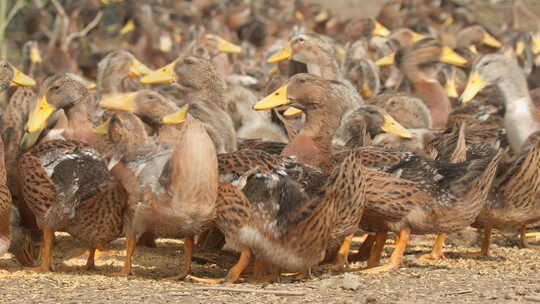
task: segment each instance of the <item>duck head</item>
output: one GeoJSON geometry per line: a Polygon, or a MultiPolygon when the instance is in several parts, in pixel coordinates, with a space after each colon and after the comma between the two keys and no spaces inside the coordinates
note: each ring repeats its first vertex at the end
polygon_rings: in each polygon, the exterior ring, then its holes
{"type": "Polygon", "coordinates": [[[0,92],[6,89],[10,86],[35,86],[36,82],[31,78],[23,73],[6,61],[0,61],[0,92]]]}
{"type": "Polygon", "coordinates": [[[513,73],[521,73],[520,69],[515,60],[500,54],[490,54],[479,57],[475,62],[472,67],[465,90],[459,99],[464,103],[471,101],[482,89],[488,86],[500,84],[503,79],[509,79],[513,73]]]}
{"type": "Polygon", "coordinates": [[[45,128],[50,118],[58,111],[62,109],[67,109],[80,102],[89,96],[89,92],[87,88],[84,84],[68,74],[62,74],[49,77],[43,83],[39,90],[36,103],[30,115],[26,125],[26,131],[32,133],[41,131],[45,128]]]}
{"type": "Polygon", "coordinates": [[[193,56],[185,56],[187,57],[180,58],[167,65],[148,74],[140,79],[141,83],[150,84],[175,83],[184,91],[196,91],[211,88],[219,87],[224,88],[226,85],[215,68],[214,64],[211,61],[204,58],[193,56]]]}
{"type": "Polygon", "coordinates": [[[170,117],[170,113],[176,112],[178,110],[177,106],[162,95],[152,90],[142,90],[135,92],[113,94],[105,96],[100,100],[100,107],[111,110],[125,111],[136,115],[151,126],[157,126],[166,123],[178,123],[182,122],[182,117],[178,118],[170,117]]]}
{"type": "Polygon", "coordinates": [[[369,39],[373,36],[385,37],[389,35],[390,31],[376,20],[372,18],[356,18],[349,21],[345,27],[344,33],[349,39],[354,40],[365,38],[369,39]]]}
{"type": "Polygon", "coordinates": [[[138,89],[136,83],[129,81],[145,75],[153,71],[138,60],[129,52],[122,50],[118,50],[110,53],[98,63],[97,85],[99,92],[104,94],[127,90],[131,88],[138,89]]]}
{"type": "Polygon", "coordinates": [[[269,58],[267,63],[273,63],[291,59],[307,64],[313,63],[314,64],[320,64],[322,59],[329,57],[335,57],[336,51],[330,38],[321,35],[310,33],[302,33],[291,38],[288,44],[280,51],[269,58]]]}

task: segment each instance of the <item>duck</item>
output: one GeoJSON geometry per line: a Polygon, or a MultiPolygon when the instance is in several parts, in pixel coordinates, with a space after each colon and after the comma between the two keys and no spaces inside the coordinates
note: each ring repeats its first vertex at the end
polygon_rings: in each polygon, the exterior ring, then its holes
{"type": "Polygon", "coordinates": [[[352,109],[364,102],[362,98],[351,83],[345,79],[336,56],[336,49],[333,41],[327,36],[310,33],[301,33],[292,37],[287,45],[280,51],[268,59],[268,63],[274,63],[289,59],[306,65],[306,72],[317,74],[326,79],[335,80],[339,81],[345,84],[344,86],[339,86],[339,91],[342,95],[347,109],[352,109]]]}
{"type": "Polygon", "coordinates": [[[94,116],[90,110],[95,107],[95,101],[86,86],[75,77],[69,74],[58,74],[49,77],[43,82],[39,90],[37,99],[30,114],[27,122],[25,126],[25,133],[21,141],[21,145],[24,149],[28,149],[41,140],[64,138],[74,140],[92,145],[97,139],[97,135],[92,132],[94,116]]]}
{"type": "Polygon", "coordinates": [[[430,111],[424,103],[422,99],[404,92],[387,92],[374,96],[366,101],[367,104],[379,107],[386,111],[390,115],[395,118],[401,125],[408,129],[432,129],[433,123],[430,111]]]}
{"type": "Polygon", "coordinates": [[[538,194],[536,190],[538,186],[538,174],[536,169],[536,165],[540,149],[540,132],[537,131],[530,135],[523,145],[521,150],[517,153],[510,163],[505,165],[504,170],[499,173],[493,186],[493,190],[487,203],[478,216],[472,226],[478,229],[483,229],[483,239],[481,245],[481,251],[470,253],[469,256],[482,257],[488,257],[492,230],[495,229],[502,231],[519,231],[522,244],[526,247],[529,245],[526,239],[526,226],[540,221],[540,215],[537,203],[538,199],[538,194]]]}
{"type": "MultiPolygon", "coordinates": [[[[126,256],[123,268],[117,275],[125,276],[133,274],[132,261],[137,238],[149,230],[154,236],[184,238],[185,253],[184,258],[185,269],[170,279],[182,279],[191,273],[191,261],[195,235],[201,233],[211,225],[215,217],[215,207],[218,183],[218,173],[217,156],[214,145],[203,124],[188,114],[188,104],[185,107],[167,115],[158,117],[156,111],[144,111],[143,107],[131,107],[130,111],[150,122],[153,127],[158,129],[156,138],[148,138],[144,133],[145,129],[140,121],[138,129],[128,120],[115,115],[109,124],[108,133],[113,143],[121,145],[120,156],[116,158],[123,166],[119,178],[126,188],[133,189],[129,196],[129,204],[132,214],[127,227],[126,256]]],[[[123,110],[117,101],[105,98],[100,102],[100,106],[110,109],[123,110]]],[[[160,103],[148,98],[142,105],[149,107],[158,107],[160,103]]],[[[168,102],[174,108],[174,103],[168,102]]]]}
{"type": "Polygon", "coordinates": [[[202,121],[206,126],[216,145],[218,153],[231,152],[237,150],[237,142],[233,122],[227,111],[224,94],[226,85],[224,81],[216,71],[214,66],[211,61],[200,57],[191,56],[187,56],[183,58],[179,58],[166,66],[156,70],[140,79],[141,83],[151,84],[173,83],[174,87],[185,94],[183,103],[188,102],[195,108],[199,110],[199,114],[192,114],[198,119],[202,121]]]}
{"type": "MultiPolygon", "coordinates": [[[[7,183],[13,204],[19,216],[12,221],[17,225],[13,225],[12,229],[27,229],[33,231],[37,231],[37,227],[32,213],[26,204],[22,200],[18,190],[17,182],[18,178],[17,171],[17,161],[20,154],[19,144],[24,132],[24,124],[30,110],[35,97],[33,88],[36,84],[35,80],[18,69],[6,61],[0,61],[0,92],[12,86],[18,87],[9,100],[1,118],[2,132],[1,136],[3,141],[2,146],[3,158],[2,162],[5,172],[7,181],[3,182],[0,187],[7,183]]],[[[12,252],[19,263],[26,266],[31,265],[37,253],[30,239],[24,237],[31,235],[24,233],[12,233],[14,237],[21,236],[22,240],[15,240],[11,242],[13,246],[12,252]]],[[[6,199],[4,208],[8,211],[11,209],[11,205],[6,199]]],[[[9,224],[9,216],[2,222],[9,224]]],[[[7,226],[4,231],[10,231],[7,226]]],[[[9,241],[9,234],[5,239],[9,241]]],[[[6,193],[2,187],[2,193],[6,193]]]]}
{"type": "Polygon", "coordinates": [[[134,55],[127,51],[123,50],[117,50],[109,53],[99,62],[97,70],[97,76],[96,89],[101,96],[107,94],[136,91],[144,88],[136,78],[149,74],[152,70],[138,60],[134,55]]]}
{"type": "MultiPolygon", "coordinates": [[[[231,268],[224,279],[207,279],[200,282],[207,283],[235,282],[246,268],[253,256],[276,269],[269,278],[257,277],[254,280],[271,282],[278,281],[282,270],[300,272],[306,276],[310,275],[311,267],[323,260],[334,213],[333,199],[338,200],[342,197],[338,195],[330,200],[329,194],[325,198],[323,188],[326,178],[321,172],[301,165],[288,158],[282,158],[264,167],[255,167],[240,175],[228,179],[229,183],[220,183],[218,194],[216,226],[223,232],[230,248],[241,253],[238,262],[231,268]],[[307,184],[299,183],[296,174],[308,175],[302,179],[307,184]]],[[[349,202],[361,205],[361,197],[359,201],[349,202]]]]}
{"type": "MultiPolygon", "coordinates": [[[[53,271],[50,253],[55,231],[65,231],[91,245],[86,268],[93,269],[96,249],[121,236],[123,225],[122,218],[126,202],[125,190],[110,175],[105,165],[105,172],[102,166],[97,164],[105,164],[101,154],[93,147],[99,147],[96,136],[92,131],[87,108],[91,100],[90,95],[84,84],[67,74],[52,76],[46,79],[39,90],[37,100],[25,126],[26,131],[21,144],[26,151],[18,162],[20,179],[19,180],[22,197],[32,212],[44,237],[43,253],[47,253],[35,271],[53,271]],[[46,156],[52,153],[53,155],[72,154],[74,159],[80,159],[81,167],[73,166],[70,177],[63,180],[53,179],[54,169],[47,167],[46,156]],[[92,172],[83,166],[85,164],[96,166],[96,174],[103,179],[103,184],[87,180],[90,191],[82,196],[78,189],[78,174],[90,180],[92,172]],[[68,198],[70,206],[65,206],[64,192],[69,189],[76,191],[68,198]],[[72,203],[82,201],[95,202],[95,206],[81,206],[72,203]],[[67,213],[49,214],[56,208],[64,208],[67,213]],[[98,222],[91,214],[97,212],[99,209],[98,222]],[[49,202],[49,195],[54,198],[55,205],[49,202]],[[81,222],[77,225],[71,224],[73,219],[81,222]],[[44,144],[36,149],[36,143],[44,144]],[[83,176],[87,173],[76,170],[88,171],[89,175],[83,176]],[[95,229],[90,233],[85,229],[95,229]],[[53,144],[45,144],[53,140],[53,144]]],[[[60,160],[65,162],[63,166],[69,165],[69,159],[60,160]]]]}
{"type": "Polygon", "coordinates": [[[254,163],[259,163],[261,158],[244,158],[242,154],[256,154],[270,156],[261,151],[249,150],[241,150],[230,154],[225,158],[219,155],[220,162],[231,164],[227,159],[234,159],[250,168],[242,174],[237,169],[221,170],[219,175],[223,176],[218,193],[218,216],[215,224],[224,234],[229,245],[235,250],[241,252],[239,260],[229,271],[225,278],[216,280],[203,280],[204,283],[235,282],[246,267],[253,256],[276,269],[269,277],[263,278],[257,277],[255,280],[278,281],[281,271],[300,272],[302,278],[311,277],[311,268],[323,261],[328,241],[344,238],[357,223],[363,210],[362,205],[365,184],[364,169],[357,159],[352,156],[344,159],[328,177],[318,169],[296,162],[294,158],[273,156],[258,167],[253,167],[254,163]],[[348,208],[347,223],[343,220],[339,229],[332,229],[334,214],[348,208]],[[278,225],[271,225],[274,221],[278,225]]]}
{"type": "Polygon", "coordinates": [[[47,272],[55,270],[52,260],[55,231],[67,232],[74,237],[85,242],[90,247],[90,253],[86,265],[87,270],[95,268],[94,259],[96,248],[122,236],[123,228],[123,215],[126,208],[126,198],[127,194],[124,188],[113,179],[104,160],[99,153],[88,145],[77,141],[57,139],[43,142],[33,147],[22,155],[19,161],[19,168],[21,176],[21,190],[23,198],[35,216],[39,227],[43,233],[43,241],[40,265],[28,269],[32,271],[47,272]]]}
{"type": "Polygon", "coordinates": [[[344,114],[339,126],[335,131],[332,141],[333,146],[344,146],[350,149],[358,147],[371,145],[373,139],[379,135],[384,133],[389,134],[399,134],[395,136],[409,137],[409,130],[399,123],[383,109],[373,105],[363,105],[356,109],[348,112],[344,114]]]}
{"type": "MultiPolygon", "coordinates": [[[[369,167],[376,163],[382,169],[382,163],[387,162],[387,172],[374,170],[368,177],[364,210],[359,226],[366,231],[377,231],[385,237],[385,231],[392,231],[399,235],[399,243],[391,256],[389,264],[371,268],[366,272],[384,272],[397,269],[401,265],[404,252],[411,233],[421,234],[457,231],[465,228],[472,223],[483,206],[492,183],[502,153],[491,154],[481,160],[468,163],[455,164],[434,162],[409,152],[376,149],[372,146],[343,152],[346,155],[354,155],[363,160],[364,165],[369,167]],[[417,217],[417,210],[425,210],[422,216],[417,217]],[[404,169],[395,177],[395,170],[404,169]],[[428,210],[418,206],[429,206],[428,210]]],[[[319,77],[308,74],[299,74],[292,78],[285,89],[286,95],[273,95],[259,102],[255,109],[265,109],[286,104],[305,111],[308,119],[301,133],[283,151],[283,155],[296,156],[298,161],[327,169],[331,160],[329,156],[331,135],[339,123],[339,116],[329,100],[333,97],[328,83],[319,77]],[[293,86],[292,93],[289,86],[293,86]]],[[[335,224],[337,228],[348,220],[338,218],[335,224]]],[[[346,247],[349,234],[341,244],[340,249],[346,247]]],[[[345,209],[337,215],[348,214],[345,209]]],[[[348,231],[352,234],[357,231],[353,229],[348,231]]]]}
{"type": "MultiPolygon", "coordinates": [[[[537,221],[536,207],[534,203],[536,196],[534,189],[536,181],[534,172],[527,173],[527,169],[534,167],[535,156],[538,137],[538,119],[536,113],[538,109],[528,89],[526,80],[520,69],[518,64],[514,59],[498,54],[489,54],[481,57],[476,61],[469,76],[467,86],[461,97],[461,102],[468,102],[474,99],[481,90],[488,86],[495,86],[500,90],[506,110],[504,116],[504,126],[506,130],[506,136],[514,155],[513,160],[508,164],[505,172],[498,179],[489,204],[480,214],[473,227],[484,228],[484,239],[481,250],[474,255],[485,256],[489,254],[489,245],[492,229],[525,231],[525,227],[529,224],[537,221]],[[523,192],[516,192],[515,183],[526,185],[523,192]]],[[[522,242],[525,236],[522,232],[522,242]]]]}
{"type": "Polygon", "coordinates": [[[489,54],[478,58],[473,65],[468,80],[467,85],[460,99],[464,104],[470,101],[483,89],[489,86],[496,86],[501,93],[503,102],[505,107],[504,122],[508,141],[513,152],[518,153],[522,146],[529,136],[535,132],[540,130],[540,118],[537,113],[538,109],[535,103],[531,98],[528,88],[526,79],[516,61],[501,54],[489,54]]]}
{"type": "Polygon", "coordinates": [[[464,28],[460,30],[457,34],[456,48],[461,49],[467,48],[476,54],[481,54],[486,53],[479,46],[485,46],[491,49],[491,52],[502,47],[502,43],[500,42],[490,34],[488,32],[485,28],[480,25],[473,25],[464,28]]]}

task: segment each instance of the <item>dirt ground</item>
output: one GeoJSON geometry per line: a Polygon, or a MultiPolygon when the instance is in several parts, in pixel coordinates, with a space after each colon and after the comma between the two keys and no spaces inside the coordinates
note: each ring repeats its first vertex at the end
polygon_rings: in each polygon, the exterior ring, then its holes
{"type": "MultiPolygon", "coordinates": [[[[121,239],[113,243],[109,247],[119,250],[119,254],[111,254],[96,261],[97,269],[89,272],[82,269],[85,262],[84,257],[61,262],[77,250],[77,242],[68,236],[60,235],[56,246],[55,257],[56,273],[38,274],[15,268],[10,271],[0,270],[0,303],[169,303],[173,302],[186,303],[311,303],[477,303],[485,302],[496,303],[528,303],[540,302],[540,251],[517,248],[515,238],[495,233],[490,258],[470,258],[463,254],[479,249],[473,246],[447,246],[446,259],[441,261],[429,261],[417,259],[415,255],[428,251],[433,237],[414,237],[406,255],[404,266],[397,272],[376,275],[359,273],[335,274],[320,270],[315,270],[313,279],[298,282],[287,279],[278,284],[255,284],[244,282],[232,285],[205,285],[197,283],[166,280],[162,278],[175,275],[180,267],[181,245],[180,241],[165,239],[159,241],[157,249],[137,248],[134,264],[135,277],[119,278],[106,275],[120,270],[124,253],[121,239]]],[[[224,253],[195,252],[194,275],[205,277],[222,277],[235,260],[235,255],[224,253]]],[[[0,259],[0,269],[17,266],[11,256],[7,255],[0,259]]],[[[384,262],[392,250],[392,246],[387,246],[384,262]]],[[[364,267],[364,262],[352,264],[353,267],[364,267]]]]}

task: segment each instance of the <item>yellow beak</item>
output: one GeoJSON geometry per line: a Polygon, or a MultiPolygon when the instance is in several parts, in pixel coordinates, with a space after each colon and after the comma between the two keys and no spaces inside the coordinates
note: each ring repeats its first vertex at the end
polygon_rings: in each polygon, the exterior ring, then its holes
{"type": "Polygon", "coordinates": [[[86,85],[86,88],[89,90],[95,90],[97,88],[97,84],[95,82],[89,81],[88,81],[86,85]]]}
{"type": "Polygon", "coordinates": [[[239,53],[243,52],[241,47],[226,40],[218,36],[211,34],[207,34],[206,37],[208,39],[217,41],[217,47],[220,52],[229,53],[239,53]]]}
{"type": "Polygon", "coordinates": [[[277,53],[270,57],[267,62],[270,63],[274,63],[290,59],[292,56],[292,50],[290,46],[291,45],[288,45],[282,49],[277,53]]]}
{"type": "Polygon", "coordinates": [[[135,25],[133,20],[131,19],[121,28],[120,33],[120,35],[124,35],[134,30],[135,29],[135,25]]]}
{"type": "Polygon", "coordinates": [[[373,35],[384,37],[388,36],[390,33],[390,31],[385,27],[381,24],[375,20],[374,22],[375,26],[374,30],[373,31],[373,35]]]}
{"type": "Polygon", "coordinates": [[[382,130],[388,133],[391,133],[403,138],[412,138],[412,134],[405,128],[394,119],[394,118],[387,114],[383,115],[384,121],[382,128],[382,130]]]}
{"type": "Polygon", "coordinates": [[[284,113],[283,112],[283,116],[288,117],[294,117],[299,115],[303,113],[303,111],[297,108],[293,107],[288,107],[284,113]]]}
{"type": "Polygon", "coordinates": [[[483,81],[480,75],[477,71],[474,71],[470,74],[467,85],[460,99],[461,99],[462,103],[465,103],[470,101],[476,96],[478,92],[482,90],[486,85],[485,81],[483,81]]]}
{"type": "Polygon", "coordinates": [[[532,53],[536,55],[540,53],[540,37],[536,35],[534,35],[532,39],[532,53]]]}
{"type": "Polygon", "coordinates": [[[12,67],[13,73],[13,78],[10,85],[13,86],[35,86],[36,84],[35,80],[34,80],[30,77],[26,75],[19,70],[14,67],[12,67]]]}
{"type": "Polygon", "coordinates": [[[445,85],[445,90],[447,94],[448,97],[457,98],[459,97],[459,94],[457,92],[455,80],[455,79],[452,75],[447,81],[445,85]]]}
{"type": "Polygon", "coordinates": [[[93,129],[92,131],[96,134],[100,135],[104,135],[108,134],[110,122],[111,122],[111,117],[104,122],[98,126],[94,128],[93,129]]]}
{"type": "Polygon", "coordinates": [[[175,61],[157,70],[151,72],[146,75],[140,79],[140,82],[147,84],[153,84],[172,83],[176,79],[175,75],[174,70],[176,63],[175,61]]]}
{"type": "Polygon", "coordinates": [[[315,16],[314,21],[318,23],[324,22],[324,21],[328,20],[329,16],[328,11],[326,10],[322,10],[320,13],[315,16]]]}
{"type": "Polygon", "coordinates": [[[449,17],[445,20],[443,24],[444,26],[448,26],[454,23],[454,20],[452,16],[449,17]]]}
{"type": "Polygon", "coordinates": [[[478,55],[478,51],[475,45],[470,45],[468,48],[473,54],[478,55]]]}
{"type": "Polygon", "coordinates": [[[426,38],[426,36],[413,31],[411,31],[412,39],[413,42],[416,42],[425,38],[426,38]]]}
{"type": "Polygon", "coordinates": [[[45,96],[37,99],[37,103],[34,109],[31,113],[27,123],[26,128],[27,132],[32,133],[43,130],[49,117],[55,112],[56,108],[48,104],[46,97],[45,96]]]}
{"type": "Polygon", "coordinates": [[[524,54],[525,48],[525,43],[522,41],[518,41],[516,44],[516,55],[518,56],[522,56],[523,52],[524,54]]]}
{"type": "Polygon", "coordinates": [[[466,66],[468,62],[466,59],[459,55],[449,47],[443,47],[442,54],[440,60],[441,62],[457,66],[462,66],[460,67],[466,66]]]}
{"type": "Polygon", "coordinates": [[[99,105],[103,108],[111,110],[121,110],[133,113],[136,111],[136,102],[135,102],[138,92],[130,92],[128,93],[124,93],[112,94],[104,96],[101,100],[99,105]]]}
{"type": "Polygon", "coordinates": [[[146,75],[152,72],[152,70],[138,60],[134,59],[134,60],[131,65],[129,72],[129,76],[133,78],[138,77],[142,75],[146,75]]]}
{"type": "Polygon", "coordinates": [[[394,52],[390,54],[377,60],[375,63],[377,66],[382,67],[393,65],[395,62],[395,57],[396,53],[394,52]]]}
{"type": "Polygon", "coordinates": [[[30,50],[30,59],[32,63],[40,63],[42,62],[42,58],[39,50],[36,45],[37,44],[33,44],[30,50]]]}
{"type": "Polygon", "coordinates": [[[361,95],[366,98],[369,98],[373,96],[373,92],[369,86],[369,84],[364,79],[364,83],[362,85],[361,91],[361,95]]]}
{"type": "Polygon", "coordinates": [[[486,32],[485,31],[483,38],[482,43],[489,46],[496,48],[500,48],[502,45],[499,41],[492,36],[486,32]]]}
{"type": "Polygon", "coordinates": [[[258,102],[258,103],[254,105],[253,109],[256,110],[267,110],[275,108],[284,105],[289,104],[289,102],[287,96],[287,86],[283,86],[278,89],[258,102]]]}
{"type": "Polygon", "coordinates": [[[25,150],[30,148],[35,145],[39,138],[41,134],[41,130],[34,132],[25,132],[21,140],[20,145],[25,150]]]}
{"type": "Polygon", "coordinates": [[[162,123],[165,124],[179,124],[185,121],[186,116],[189,109],[189,105],[185,105],[179,110],[162,118],[162,123]]]}
{"type": "Polygon", "coordinates": [[[303,14],[299,11],[295,11],[294,15],[297,20],[302,21],[304,20],[304,18],[303,14]]]}

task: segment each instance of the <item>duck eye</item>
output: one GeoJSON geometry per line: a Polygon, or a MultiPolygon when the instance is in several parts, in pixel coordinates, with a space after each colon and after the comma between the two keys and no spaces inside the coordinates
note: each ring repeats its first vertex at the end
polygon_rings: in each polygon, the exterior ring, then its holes
{"type": "Polygon", "coordinates": [[[300,39],[299,37],[297,41],[301,43],[305,42],[305,39],[302,37],[300,37],[300,39]]]}
{"type": "Polygon", "coordinates": [[[57,90],[61,87],[57,85],[52,87],[51,86],[51,90],[55,91],[53,90],[57,90]]]}
{"type": "Polygon", "coordinates": [[[194,60],[190,58],[186,58],[184,61],[184,63],[188,65],[192,65],[196,63],[195,62],[194,60]]]}
{"type": "Polygon", "coordinates": [[[2,65],[2,69],[3,68],[7,69],[8,67],[7,63],[3,63],[2,65]]]}

